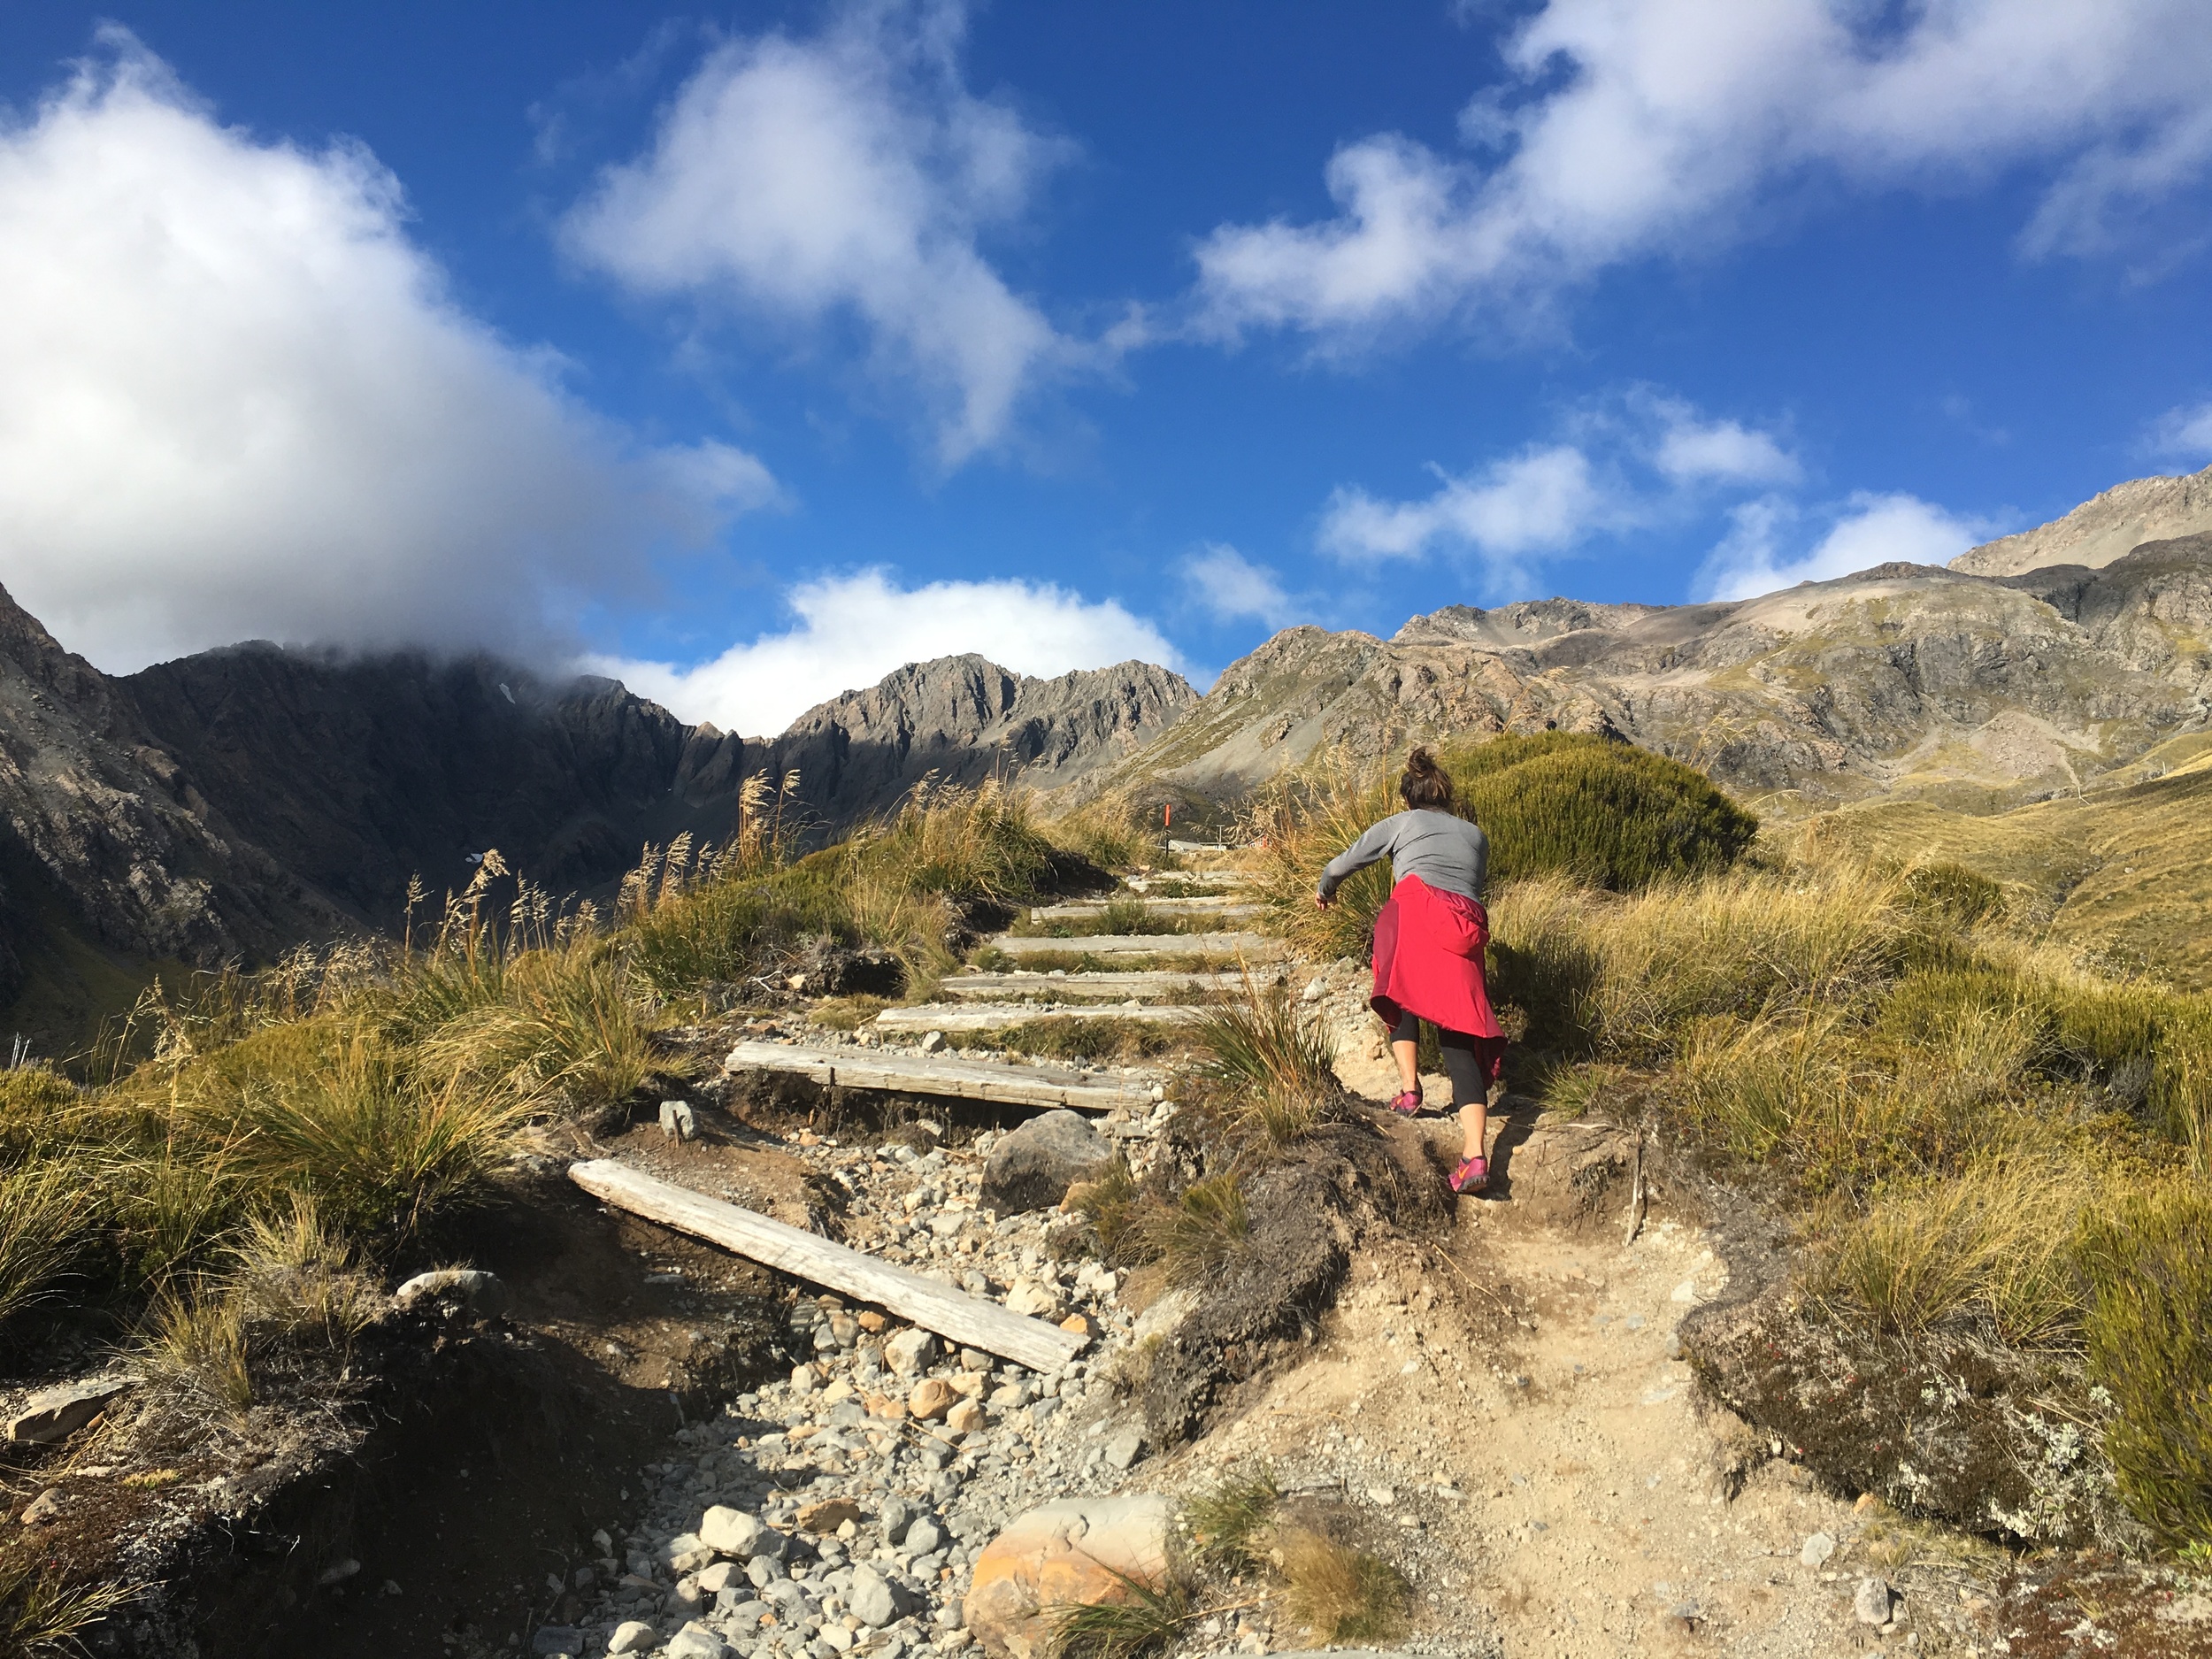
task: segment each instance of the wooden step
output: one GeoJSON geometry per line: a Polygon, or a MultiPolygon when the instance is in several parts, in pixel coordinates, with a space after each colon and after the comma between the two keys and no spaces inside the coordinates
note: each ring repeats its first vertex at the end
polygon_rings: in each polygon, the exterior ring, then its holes
{"type": "Polygon", "coordinates": [[[819,1085],[1048,1108],[1063,1107],[1108,1112],[1117,1109],[1150,1111],[1150,1086],[1089,1083],[1056,1070],[940,1056],[872,1054],[864,1049],[820,1048],[748,1041],[736,1044],[724,1063],[726,1071],[749,1071],[803,1077],[819,1085]]]}
{"type": "Polygon", "coordinates": [[[1143,894],[1156,887],[1186,886],[1231,888],[1249,885],[1261,879],[1256,872],[1231,869],[1200,872],[1164,872],[1148,876],[1125,877],[1124,885],[1133,892],[1143,894]]]}
{"type": "Polygon", "coordinates": [[[1114,1019],[1147,1024],[1182,1024],[1204,1015],[1205,1008],[1181,1005],[1095,1003],[1061,1005],[1000,1004],[983,1008],[928,1004],[884,1009],[872,1023],[875,1029],[902,1033],[925,1032],[933,1029],[947,1032],[999,1030],[1036,1022],[1079,1019],[1114,1019]]]}
{"type": "Polygon", "coordinates": [[[988,941],[992,947],[1013,956],[1055,954],[1188,956],[1234,958],[1271,959],[1285,954],[1282,941],[1255,933],[1213,933],[1198,934],[1122,935],[1093,935],[1071,938],[1000,935],[988,941]]]}
{"type": "MultiPolygon", "coordinates": [[[[1210,896],[1148,900],[1142,902],[1145,911],[1163,916],[1207,916],[1234,919],[1262,914],[1266,907],[1233,895],[1210,896]]],[[[1096,918],[1107,913],[1110,901],[1074,901],[1032,908],[1029,919],[1036,923],[1096,918]]]]}
{"type": "Polygon", "coordinates": [[[574,1183],[605,1203],[702,1239],[785,1272],[883,1309],[926,1330],[1043,1372],[1057,1371],[1082,1350],[1087,1339],[865,1254],[721,1200],[714,1199],[611,1159],[572,1164],[569,1174],[574,1183]]]}
{"type": "MultiPolygon", "coordinates": [[[[941,981],[937,988],[941,995],[972,998],[1045,995],[1071,998],[1102,998],[1118,1001],[1134,996],[1185,995],[1193,991],[1241,992],[1247,975],[1237,972],[1149,970],[1051,973],[1018,971],[995,973],[969,972],[941,981]]],[[[1256,966],[1250,976],[1253,984],[1264,987],[1283,982],[1286,971],[1272,964],[1256,966]]]]}

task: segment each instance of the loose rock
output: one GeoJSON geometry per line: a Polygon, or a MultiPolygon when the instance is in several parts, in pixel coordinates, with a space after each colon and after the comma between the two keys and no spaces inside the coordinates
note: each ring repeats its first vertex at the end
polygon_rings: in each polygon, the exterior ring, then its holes
{"type": "Polygon", "coordinates": [[[618,1626],[609,1640],[608,1651],[611,1655],[622,1655],[648,1652],[658,1646],[660,1641],[659,1634],[651,1624],[640,1620],[630,1620],[618,1626]]]}
{"type": "Polygon", "coordinates": [[[918,1374],[935,1360],[940,1350],[938,1340],[933,1333],[910,1326],[887,1339],[883,1345],[884,1361],[900,1376],[913,1376],[918,1374]]]}
{"type": "Polygon", "coordinates": [[[1890,1621],[1893,1605],[1893,1590],[1886,1581],[1878,1578],[1866,1578],[1859,1582],[1854,1600],[1854,1615],[1860,1623],[1875,1626],[1886,1624],[1890,1621]]]}
{"type": "Polygon", "coordinates": [[[1834,1554],[1837,1541],[1826,1532],[1814,1532],[1805,1540],[1800,1554],[1801,1564],[1809,1568],[1816,1568],[1824,1564],[1834,1554]]]}
{"type": "Polygon", "coordinates": [[[394,1302],[401,1311],[411,1311],[427,1301],[449,1302],[480,1317],[496,1317],[504,1313],[511,1302],[506,1286],[496,1275],[479,1269],[450,1268],[420,1274],[402,1284],[395,1294],[394,1302]]]}
{"type": "Polygon", "coordinates": [[[889,1583],[872,1568],[864,1565],[854,1568],[851,1584],[846,1598],[848,1605],[854,1617],[871,1627],[879,1629],[895,1622],[900,1615],[897,1597],[889,1583]]]}
{"type": "Polygon", "coordinates": [[[994,1145],[986,1161],[981,1194],[982,1202],[1002,1216],[1057,1206],[1071,1184],[1105,1175],[1115,1160],[1111,1143],[1078,1112],[1064,1109],[1048,1112],[1020,1125],[994,1145]]]}
{"type": "Polygon", "coordinates": [[[131,1379],[110,1378],[59,1386],[35,1393],[7,1425],[6,1439],[17,1444],[48,1444],[59,1441],[88,1425],[133,1385],[131,1379]]]}

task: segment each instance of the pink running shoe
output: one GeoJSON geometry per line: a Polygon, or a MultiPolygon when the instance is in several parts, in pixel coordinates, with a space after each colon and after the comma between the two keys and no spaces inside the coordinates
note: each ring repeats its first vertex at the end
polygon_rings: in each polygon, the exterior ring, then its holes
{"type": "Polygon", "coordinates": [[[1455,1194],[1468,1195],[1480,1193],[1486,1187],[1488,1178],[1486,1158],[1479,1156],[1463,1159],[1450,1179],[1450,1188],[1455,1194]]]}
{"type": "Polygon", "coordinates": [[[1391,1110],[1403,1115],[1415,1115],[1422,1109],[1423,1096],[1417,1089],[1402,1091],[1390,1102],[1391,1110]]]}

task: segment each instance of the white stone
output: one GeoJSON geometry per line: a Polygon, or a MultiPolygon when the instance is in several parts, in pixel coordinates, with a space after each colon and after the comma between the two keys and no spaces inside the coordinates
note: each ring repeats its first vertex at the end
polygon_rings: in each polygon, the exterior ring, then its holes
{"type": "Polygon", "coordinates": [[[938,1357],[939,1343],[934,1334],[917,1327],[909,1327],[895,1333],[883,1344],[884,1360],[900,1376],[916,1376],[927,1368],[938,1357]]]}
{"type": "Polygon", "coordinates": [[[610,1638],[608,1650],[611,1655],[649,1652],[659,1646],[660,1637],[654,1626],[641,1620],[631,1620],[619,1624],[610,1638]]]}
{"type": "Polygon", "coordinates": [[[895,1622],[899,1616],[897,1599],[889,1583],[871,1567],[861,1565],[853,1570],[852,1581],[846,1599],[854,1617],[873,1628],[880,1629],[895,1622]]]}
{"type": "Polygon", "coordinates": [[[696,1138],[695,1116],[689,1103],[680,1099],[661,1102],[659,1110],[659,1125],[664,1137],[688,1141],[696,1138]]]}
{"type": "Polygon", "coordinates": [[[1816,1532],[1807,1537],[1801,1550],[1800,1563],[1809,1568],[1817,1568],[1824,1564],[1836,1552],[1836,1541],[1832,1535],[1824,1532],[1816,1532]]]}
{"type": "Polygon", "coordinates": [[[664,1650],[664,1659],[727,1659],[731,1651],[722,1639],[705,1624],[695,1621],[686,1624],[676,1635],[671,1638],[664,1650]]]}
{"type": "Polygon", "coordinates": [[[757,1517],[726,1506],[716,1506],[706,1510],[697,1531],[701,1545],[719,1554],[745,1561],[762,1554],[780,1554],[780,1548],[769,1549],[768,1540],[774,1539],[780,1544],[780,1536],[757,1517]]]}

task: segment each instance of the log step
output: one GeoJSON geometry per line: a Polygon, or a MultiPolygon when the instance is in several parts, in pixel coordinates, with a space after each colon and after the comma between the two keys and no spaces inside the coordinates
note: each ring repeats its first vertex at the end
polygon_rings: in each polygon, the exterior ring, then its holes
{"type": "MultiPolygon", "coordinates": [[[[1206,916],[1238,920],[1263,913],[1265,906],[1232,895],[1218,895],[1203,897],[1166,898],[1142,901],[1144,910],[1164,916],[1206,916]]],[[[1105,914],[1111,901],[1070,901],[1030,909],[1030,920],[1039,923],[1095,918],[1105,914]]]]}
{"type": "MultiPolygon", "coordinates": [[[[1023,995],[1120,999],[1151,995],[1179,995],[1206,991],[1238,992],[1243,988],[1247,977],[1240,972],[1147,971],[1053,973],[1018,971],[998,973],[972,972],[948,979],[938,984],[941,995],[981,998],[1023,995]]],[[[1279,966],[1255,967],[1250,979],[1263,987],[1281,982],[1285,975],[1279,966]]]]}
{"type": "Polygon", "coordinates": [[[599,1159],[572,1164],[571,1180],[603,1202],[703,1240],[785,1272],[889,1311],[954,1342],[997,1355],[1043,1373],[1059,1371],[1085,1347],[1086,1339],[851,1248],[724,1201],[713,1199],[613,1160],[599,1159]]]}
{"type": "Polygon", "coordinates": [[[1285,954],[1282,941],[1255,933],[1215,933],[1200,934],[1099,935],[1067,938],[1001,935],[990,941],[990,946],[1013,956],[1055,954],[1188,956],[1234,958],[1271,959],[1285,954]]]}
{"type": "Polygon", "coordinates": [[[803,1077],[819,1085],[1045,1108],[1065,1107],[1094,1111],[1150,1111],[1150,1088],[1087,1083],[1048,1069],[947,1057],[870,1054],[864,1051],[749,1041],[737,1043],[724,1063],[726,1071],[752,1071],[803,1077]]]}
{"type": "Polygon", "coordinates": [[[1182,1024],[1199,1018],[1209,1010],[1197,1006],[1092,1004],[1016,1005],[1001,1004],[984,1008],[928,1004],[884,1009],[872,1022],[874,1027],[883,1031],[906,1033],[938,1030],[949,1033],[1005,1029],[1034,1022],[1079,1019],[1115,1019],[1144,1024],[1182,1024]]]}

